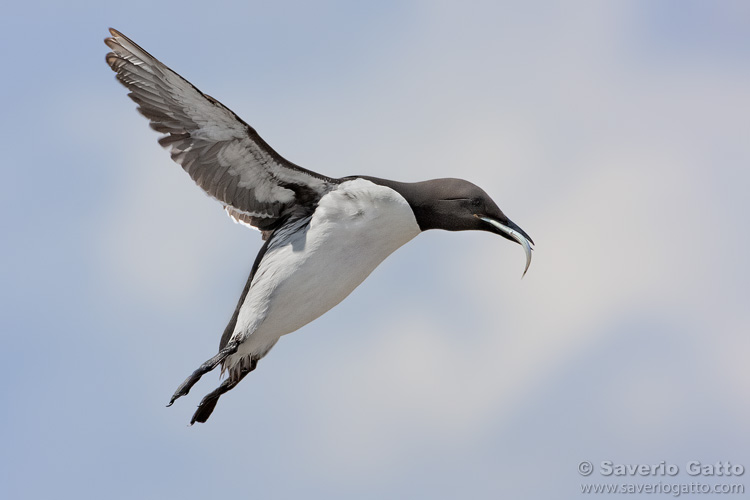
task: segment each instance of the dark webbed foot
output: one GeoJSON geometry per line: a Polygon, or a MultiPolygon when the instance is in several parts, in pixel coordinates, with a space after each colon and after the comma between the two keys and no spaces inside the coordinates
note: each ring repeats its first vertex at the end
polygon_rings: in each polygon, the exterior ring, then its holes
{"type": "Polygon", "coordinates": [[[172,405],[176,399],[187,394],[194,384],[198,382],[202,376],[215,368],[228,356],[236,352],[240,343],[239,341],[230,342],[230,343],[222,349],[214,356],[205,362],[197,369],[180,385],[171,398],[168,407],[172,405]]]}
{"type": "Polygon", "coordinates": [[[232,389],[249,373],[254,370],[257,364],[257,360],[252,360],[249,366],[243,367],[236,379],[233,379],[231,376],[226,379],[213,391],[204,397],[194,414],[189,425],[192,425],[196,422],[205,423],[212,413],[221,395],[232,389]]]}

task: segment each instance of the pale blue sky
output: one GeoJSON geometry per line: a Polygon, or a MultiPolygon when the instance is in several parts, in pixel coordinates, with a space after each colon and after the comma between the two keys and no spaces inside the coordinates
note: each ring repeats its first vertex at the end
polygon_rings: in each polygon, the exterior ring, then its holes
{"type": "Polygon", "coordinates": [[[433,498],[579,498],[581,480],[576,467],[581,460],[644,463],[730,460],[750,468],[750,340],[748,226],[750,175],[750,8],[746,2],[369,2],[182,2],[29,2],[6,7],[0,22],[3,110],[0,131],[3,152],[2,339],[0,497],[5,498],[433,498]],[[212,373],[170,409],[164,407],[177,384],[215,350],[261,242],[258,234],[235,224],[174,165],[104,62],[106,28],[115,27],[244,118],[284,157],[332,177],[363,173],[409,181],[448,176],[464,177],[482,186],[537,243],[533,264],[522,281],[523,251],[489,234],[425,233],[394,254],[347,300],[324,317],[282,340],[252,375],[222,400],[208,424],[186,427],[199,398],[219,382],[212,373]]]}

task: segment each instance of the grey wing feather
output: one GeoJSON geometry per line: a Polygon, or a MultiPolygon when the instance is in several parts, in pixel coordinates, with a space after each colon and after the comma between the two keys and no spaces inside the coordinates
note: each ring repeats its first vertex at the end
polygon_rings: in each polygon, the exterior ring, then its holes
{"type": "Polygon", "coordinates": [[[160,138],[159,143],[170,150],[172,157],[204,191],[222,203],[230,216],[236,221],[263,230],[264,238],[293,212],[300,212],[299,204],[305,202],[308,208],[314,204],[339,181],[302,168],[286,160],[269,146],[256,131],[220,102],[202,92],[118,31],[110,28],[111,37],[104,40],[112,51],[106,55],[106,61],[115,72],[118,80],[130,90],[129,97],[138,104],[138,111],[148,119],[153,129],[166,135],[160,138]]]}

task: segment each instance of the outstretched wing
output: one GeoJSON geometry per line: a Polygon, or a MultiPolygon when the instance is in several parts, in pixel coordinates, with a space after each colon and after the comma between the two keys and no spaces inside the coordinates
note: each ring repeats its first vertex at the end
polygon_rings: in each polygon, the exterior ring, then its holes
{"type": "Polygon", "coordinates": [[[106,61],[115,72],[118,80],[130,90],[129,97],[138,104],[138,111],[149,119],[152,128],[166,135],[159,139],[159,143],[170,150],[172,159],[178,163],[204,191],[221,202],[230,216],[236,221],[256,227],[264,232],[264,238],[290,215],[315,206],[315,202],[339,182],[293,164],[274,151],[253,129],[233,112],[216,100],[202,92],[118,31],[110,28],[111,37],[104,40],[112,51],[106,55],[106,61]]]}

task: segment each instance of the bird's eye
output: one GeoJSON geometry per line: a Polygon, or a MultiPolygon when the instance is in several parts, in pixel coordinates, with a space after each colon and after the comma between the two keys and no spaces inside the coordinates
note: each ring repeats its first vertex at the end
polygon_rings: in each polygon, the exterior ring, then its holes
{"type": "Polygon", "coordinates": [[[481,206],[482,202],[480,198],[473,198],[471,201],[472,206],[477,207],[481,206]]]}

